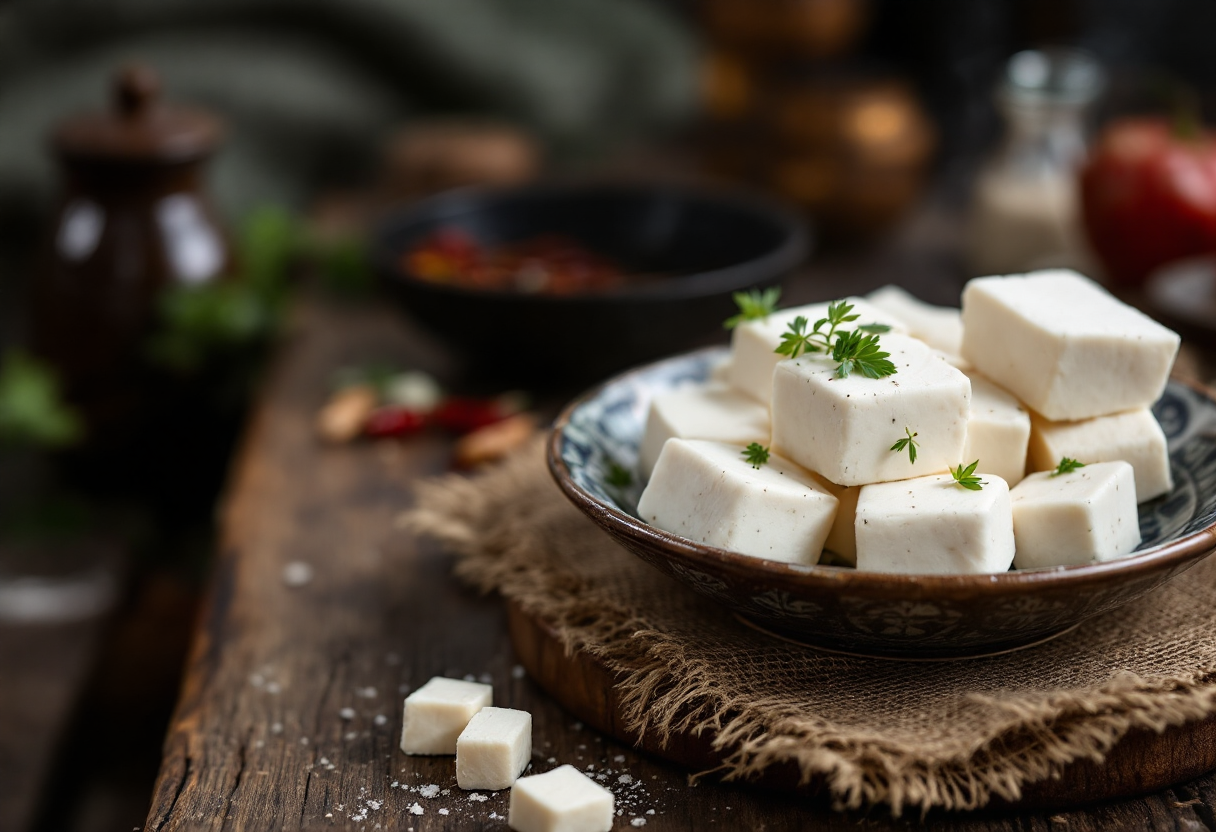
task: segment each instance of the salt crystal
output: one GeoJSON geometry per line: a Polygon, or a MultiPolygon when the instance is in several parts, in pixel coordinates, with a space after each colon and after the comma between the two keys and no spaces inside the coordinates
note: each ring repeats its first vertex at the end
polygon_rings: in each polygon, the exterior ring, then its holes
{"type": "Polygon", "coordinates": [[[282,571],[282,579],[285,585],[295,588],[304,586],[312,581],[314,574],[314,569],[310,564],[299,561],[293,561],[285,565],[282,571]]]}
{"type": "Polygon", "coordinates": [[[373,722],[376,726],[382,726],[386,725],[388,720],[386,716],[382,714],[379,714],[374,717],[373,722]]]}
{"type": "Polygon", "coordinates": [[[267,683],[265,689],[269,694],[276,695],[280,693],[281,689],[280,685],[276,682],[271,682],[267,683]]]}
{"type": "Polygon", "coordinates": [[[480,793],[474,792],[468,796],[469,801],[476,802],[484,802],[488,800],[488,796],[480,793]]]}
{"type": "Polygon", "coordinates": [[[448,815],[450,811],[446,808],[440,808],[437,812],[441,815],[448,815]]]}
{"type": "Polygon", "coordinates": [[[394,780],[390,785],[391,788],[398,788],[400,784],[398,780],[394,780]]]}
{"type": "Polygon", "coordinates": [[[630,820],[631,826],[636,827],[641,827],[646,825],[646,818],[642,817],[636,817],[630,820]]]}
{"type": "Polygon", "coordinates": [[[374,811],[379,809],[382,805],[381,801],[373,800],[367,800],[367,807],[374,811]]]}
{"type": "Polygon", "coordinates": [[[418,793],[425,798],[433,798],[439,795],[440,790],[438,784],[429,784],[419,788],[418,793]]]}
{"type": "Polygon", "coordinates": [[[652,815],[656,814],[654,809],[650,809],[645,813],[648,815],[652,815]]]}
{"type": "Polygon", "coordinates": [[[357,696],[364,698],[375,698],[377,695],[377,688],[370,686],[363,688],[357,688],[355,692],[357,696]]]}
{"type": "Polygon", "coordinates": [[[462,677],[464,681],[471,682],[477,682],[476,678],[473,673],[468,673],[462,677]]]}
{"type": "Polygon", "coordinates": [[[353,731],[348,731],[344,736],[345,740],[350,741],[356,739],[358,736],[357,732],[353,731]]]}
{"type": "Polygon", "coordinates": [[[485,684],[492,684],[493,679],[490,673],[483,673],[478,676],[478,682],[485,684]]]}
{"type": "Polygon", "coordinates": [[[512,678],[518,680],[525,678],[526,672],[522,665],[515,665],[511,671],[512,678]]]}
{"type": "Polygon", "coordinates": [[[626,759],[625,755],[619,754],[614,757],[614,761],[618,763],[624,762],[626,759]]]}
{"type": "Polygon", "coordinates": [[[283,733],[284,727],[281,722],[274,722],[271,727],[271,733],[277,735],[283,733]]]}
{"type": "Polygon", "coordinates": [[[556,758],[554,757],[548,757],[546,761],[547,763],[552,764],[556,763],[556,758]]]}
{"type": "Polygon", "coordinates": [[[633,777],[628,774],[623,774],[618,777],[617,782],[621,784],[627,785],[633,783],[634,781],[633,777]]]}
{"type": "Polygon", "coordinates": [[[419,803],[415,802],[412,806],[409,807],[409,813],[416,815],[423,815],[425,810],[421,806],[419,803]]]}
{"type": "Polygon", "coordinates": [[[339,715],[341,719],[349,721],[355,718],[356,714],[353,708],[345,707],[339,710],[339,715]]]}

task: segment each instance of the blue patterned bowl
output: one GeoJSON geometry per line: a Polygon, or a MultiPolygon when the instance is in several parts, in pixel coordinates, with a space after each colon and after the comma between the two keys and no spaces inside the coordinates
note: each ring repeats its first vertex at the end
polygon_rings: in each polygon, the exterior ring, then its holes
{"type": "Polygon", "coordinates": [[[1114,609],[1158,587],[1216,550],[1216,402],[1207,391],[1172,382],[1153,409],[1168,439],[1175,488],[1169,494],[1140,506],[1141,547],[1128,557],[1112,562],[985,575],[932,576],[873,573],[835,566],[801,566],[760,559],[704,545],[648,525],[636,516],[643,483],[635,473],[629,486],[614,486],[608,472],[615,463],[633,472],[651,398],[683,382],[704,380],[726,351],[720,348],[677,356],[620,375],[569,404],[555,423],[548,446],[549,470],[567,497],[622,545],[663,572],[733,610],[753,625],[816,647],[858,654],[907,658],[946,658],[987,655],[1028,646],[1062,633],[1086,619],[1114,609]]]}

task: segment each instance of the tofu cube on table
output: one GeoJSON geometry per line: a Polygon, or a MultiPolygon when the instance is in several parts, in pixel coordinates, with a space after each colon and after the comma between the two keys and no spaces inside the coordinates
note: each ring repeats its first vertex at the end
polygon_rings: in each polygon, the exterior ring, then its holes
{"type": "Polygon", "coordinates": [[[652,400],[639,453],[639,470],[644,477],[649,477],[664,443],[671,438],[711,440],[745,446],[753,441],[768,446],[770,437],[768,408],[725,384],[711,383],[684,386],[658,396],[652,400]]]}
{"type": "Polygon", "coordinates": [[[486,707],[474,715],[457,739],[456,750],[456,774],[458,787],[467,790],[479,789],[494,790],[505,789],[512,785],[530,762],[532,749],[532,718],[529,712],[514,709],[486,707]]]}
{"type": "Polygon", "coordinates": [[[854,370],[846,379],[834,378],[838,363],[821,353],[781,361],[774,373],[772,412],[772,450],[840,485],[859,485],[910,478],[948,470],[962,459],[972,388],[966,376],[923,343],[908,336],[890,333],[882,335],[879,344],[898,368],[896,374],[873,380],[854,370]],[[890,451],[892,444],[905,436],[905,427],[918,434],[918,459],[912,464],[909,454],[890,451]]]}
{"type": "Polygon", "coordinates": [[[1007,484],[996,475],[979,474],[985,483],[979,491],[968,490],[957,484],[951,475],[946,474],[864,486],[859,496],[856,521],[857,569],[867,571],[906,574],[981,574],[1007,571],[1014,559],[1015,545],[1010,496],[1007,484]]]}
{"type": "Polygon", "coordinates": [[[401,749],[408,755],[451,755],[457,752],[457,739],[474,715],[492,704],[492,685],[435,677],[405,698],[401,749]]]}
{"type": "MultiPolygon", "coordinates": [[[[798,316],[806,318],[808,332],[817,320],[826,317],[829,303],[819,303],[779,310],[762,319],[744,322],[735,327],[732,336],[728,381],[736,389],[765,405],[771,401],[774,368],[783,357],[775,352],[781,342],[782,335],[798,316]]],[[[861,298],[851,297],[843,299],[854,306],[852,313],[860,316],[857,320],[845,325],[845,328],[874,323],[890,326],[894,332],[905,332],[906,328],[901,322],[861,298]]]]}
{"type": "Polygon", "coordinates": [[[906,328],[907,333],[946,355],[955,358],[961,355],[963,329],[960,309],[928,304],[896,285],[886,285],[866,295],[866,300],[874,306],[902,322],[906,328]]]}
{"type": "Polygon", "coordinates": [[[614,818],[614,798],[612,792],[598,784],[570,765],[565,765],[548,772],[518,779],[511,788],[508,812],[508,826],[517,832],[611,832],[614,818]]]}
{"type": "Polygon", "coordinates": [[[1019,569],[1086,564],[1092,561],[1108,561],[1131,553],[1141,542],[1133,470],[1125,461],[1089,464],[1070,472],[1057,475],[1046,472],[1032,473],[1010,492],[1016,548],[1014,565],[1019,569]]]}
{"type": "Polygon", "coordinates": [[[1011,488],[1024,477],[1031,429],[1030,414],[1014,396],[977,372],[966,372],[971,382],[971,405],[967,424],[966,441],[961,460],[980,460],[984,469],[1004,479],[1011,488]]]}
{"type": "Polygon", "coordinates": [[[1147,408],[1092,419],[1072,422],[1052,422],[1032,413],[1032,425],[1027,467],[1032,471],[1047,471],[1055,469],[1064,456],[1087,464],[1120,460],[1128,462],[1133,467],[1137,500],[1143,502],[1168,493],[1173,487],[1166,437],[1155,417],[1147,408]]]}
{"type": "Polygon", "coordinates": [[[757,469],[744,459],[742,446],[699,440],[670,439],[663,447],[652,476],[637,504],[640,518],[654,526],[701,543],[757,557],[809,565],[817,564],[836,513],[837,501],[810,473],[774,454],[757,469]]]}
{"type": "Polygon", "coordinates": [[[962,295],[963,359],[1043,416],[1055,421],[1085,419],[1152,405],[1162,394],[1180,343],[1179,335],[1117,299],[1095,283],[1070,270],[1048,270],[1022,275],[977,278],[968,282],[962,295]]]}

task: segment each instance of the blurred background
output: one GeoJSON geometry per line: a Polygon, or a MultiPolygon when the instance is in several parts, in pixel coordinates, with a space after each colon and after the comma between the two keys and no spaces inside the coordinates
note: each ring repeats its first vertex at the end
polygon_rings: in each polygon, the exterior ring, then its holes
{"type": "MultiPolygon", "coordinates": [[[[955,305],[966,278],[1060,264],[1085,271],[1174,325],[1203,350],[1216,326],[1216,153],[1209,130],[1216,114],[1216,3],[1199,0],[312,0],[34,0],[0,3],[0,830],[127,830],[142,824],[215,540],[214,517],[229,462],[273,349],[290,349],[290,311],[302,296],[321,303],[404,303],[385,294],[386,270],[442,283],[469,260],[542,260],[553,274],[611,274],[600,253],[545,240],[535,252],[484,252],[479,241],[436,232],[377,266],[378,233],[428,197],[462,186],[526,187],[532,181],[714,184],[776,201],[810,230],[810,259],[794,273],[757,276],[756,286],[784,279],[787,304],[862,293],[892,282],[933,303],[955,305]]],[[[454,352],[449,376],[436,379],[401,368],[351,367],[405,409],[375,429],[387,437],[407,433],[410,409],[446,401],[449,421],[469,429],[518,408],[493,379],[468,380],[454,352]]],[[[527,363],[510,388],[578,390],[601,371],[566,367],[556,384],[527,363]]],[[[439,354],[461,313],[459,301],[418,336],[439,354]]],[[[466,289],[531,293],[516,269],[504,284],[484,269],[466,289]]],[[[345,425],[341,395],[328,427],[336,442],[368,428],[345,425]]],[[[725,338],[718,329],[688,335],[688,345],[725,338]]]]}

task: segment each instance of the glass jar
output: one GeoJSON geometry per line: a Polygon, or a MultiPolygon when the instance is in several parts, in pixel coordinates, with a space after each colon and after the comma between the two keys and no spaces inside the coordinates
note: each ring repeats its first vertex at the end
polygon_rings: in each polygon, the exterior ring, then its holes
{"type": "Polygon", "coordinates": [[[1075,174],[1085,155],[1087,109],[1104,87],[1105,74],[1095,57],[1081,50],[1066,48],[1020,51],[1009,60],[997,94],[998,106],[1006,120],[1006,134],[1001,144],[983,166],[976,180],[966,243],[968,266],[973,274],[1006,274],[1051,267],[1068,267],[1089,272],[1090,259],[1080,226],[1075,174]]]}

